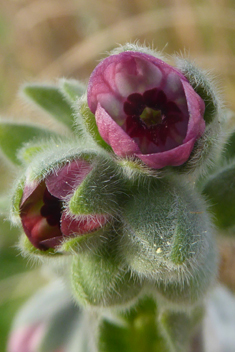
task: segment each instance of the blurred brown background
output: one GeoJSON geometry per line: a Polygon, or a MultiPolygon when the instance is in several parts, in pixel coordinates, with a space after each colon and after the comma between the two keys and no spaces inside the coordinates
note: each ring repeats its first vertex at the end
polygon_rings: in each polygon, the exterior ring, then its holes
{"type": "MultiPolygon", "coordinates": [[[[72,77],[86,81],[98,61],[105,56],[105,53],[119,44],[123,44],[128,41],[144,43],[168,54],[185,51],[200,66],[210,71],[216,78],[228,108],[235,110],[235,0],[0,0],[0,115],[5,118],[21,120],[33,119],[43,123],[49,123],[46,117],[28,108],[17,95],[21,83],[32,81],[54,81],[59,77],[72,77]]],[[[8,226],[5,231],[1,227],[0,250],[0,265],[3,270],[0,276],[0,350],[2,351],[12,318],[17,308],[37,287],[31,280],[35,273],[29,274],[30,265],[25,269],[26,260],[16,256],[18,252],[11,249],[16,240],[8,226]]],[[[235,244],[228,240],[222,240],[222,254],[221,279],[235,290],[235,244]]],[[[7,162],[0,158],[0,170],[1,174],[0,191],[8,190],[8,185],[16,171],[8,173],[12,170],[7,162]]]]}
{"type": "Polygon", "coordinates": [[[16,94],[19,87],[23,82],[33,80],[50,80],[61,76],[85,79],[89,76],[97,61],[103,57],[106,51],[110,50],[119,43],[138,40],[142,43],[150,44],[168,54],[186,50],[190,55],[202,67],[214,72],[225,92],[225,98],[229,106],[235,109],[235,100],[233,96],[235,88],[234,78],[235,72],[235,38],[235,0],[229,0],[6,0],[0,0],[0,113],[19,115],[19,103],[16,99],[16,94]]]}

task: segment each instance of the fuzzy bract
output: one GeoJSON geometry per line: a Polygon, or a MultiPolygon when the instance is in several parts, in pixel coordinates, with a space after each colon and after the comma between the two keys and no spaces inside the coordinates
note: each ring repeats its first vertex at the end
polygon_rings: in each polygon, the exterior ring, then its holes
{"type": "Polygon", "coordinates": [[[37,248],[41,250],[46,250],[50,248],[54,248],[62,243],[63,240],[68,237],[80,236],[94,231],[102,227],[107,221],[107,216],[100,214],[93,214],[88,216],[78,215],[73,215],[67,210],[66,205],[72,196],[74,191],[83,181],[92,169],[92,165],[86,161],[79,159],[68,163],[56,171],[52,171],[46,178],[40,181],[35,180],[30,182],[26,181],[20,205],[20,215],[23,228],[31,243],[37,248]]]}
{"type": "Polygon", "coordinates": [[[95,117],[99,132],[104,141],[111,146],[115,154],[121,157],[137,157],[150,167],[159,169],[169,165],[176,166],[183,164],[188,160],[197,139],[205,132],[205,122],[203,118],[205,107],[204,102],[194,90],[185,77],[180,71],[154,56],[139,52],[127,51],[104,59],[95,69],[90,78],[88,86],[88,106],[95,117]]]}

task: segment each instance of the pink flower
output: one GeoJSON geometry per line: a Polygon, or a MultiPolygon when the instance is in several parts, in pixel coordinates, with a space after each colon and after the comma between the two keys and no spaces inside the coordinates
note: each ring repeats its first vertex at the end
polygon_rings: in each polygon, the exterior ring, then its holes
{"type": "Polygon", "coordinates": [[[92,166],[87,162],[83,160],[77,160],[68,163],[57,171],[50,174],[43,180],[39,182],[37,181],[26,183],[20,205],[20,214],[22,225],[27,236],[32,244],[37,248],[41,250],[46,250],[50,248],[54,248],[60,244],[66,237],[75,236],[80,236],[96,230],[102,227],[107,221],[107,215],[98,214],[86,216],[80,215],[72,216],[64,207],[64,203],[70,199],[74,191],[82,182],[92,169],[92,166]]]}
{"type": "Polygon", "coordinates": [[[156,169],[162,168],[168,165],[177,166],[185,163],[188,159],[196,141],[203,133],[205,129],[205,123],[203,117],[205,107],[203,101],[180,71],[153,56],[138,52],[127,51],[104,59],[95,69],[90,78],[88,88],[88,105],[95,117],[100,135],[112,148],[117,155],[122,157],[133,156],[140,158],[147,165],[156,169]]]}
{"type": "Polygon", "coordinates": [[[45,327],[43,323],[39,323],[31,326],[26,326],[20,327],[16,330],[11,333],[10,338],[8,344],[8,351],[11,352],[37,352],[38,350],[39,345],[43,336],[45,332],[45,327]]]}
{"type": "MultiPolygon", "coordinates": [[[[38,322],[33,325],[23,326],[24,327],[19,327],[10,334],[10,337],[8,343],[8,352],[37,352],[41,351],[40,345],[47,331],[47,326],[46,324],[42,322],[38,322]]],[[[50,352],[65,352],[65,349],[62,347],[54,350],[50,352]]]]}

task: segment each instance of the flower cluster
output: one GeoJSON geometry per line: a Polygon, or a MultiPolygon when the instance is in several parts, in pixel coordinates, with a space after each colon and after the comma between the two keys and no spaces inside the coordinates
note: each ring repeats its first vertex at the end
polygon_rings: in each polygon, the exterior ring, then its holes
{"type": "MultiPolygon", "coordinates": [[[[194,67],[193,72],[189,63],[180,61],[178,68],[168,64],[150,50],[140,48],[138,50],[117,51],[99,63],[91,75],[87,88],[68,81],[62,91],[66,99],[61,101],[64,111],[72,111],[65,124],[71,128],[71,139],[63,136],[25,143],[17,152],[26,167],[14,196],[13,217],[19,219],[25,234],[20,244],[23,252],[38,256],[72,255],[71,266],[71,277],[74,294],[78,301],[87,304],[106,306],[124,303],[138,296],[144,284],[143,278],[156,282],[156,289],[168,299],[179,302],[193,303],[199,299],[202,292],[206,292],[216,276],[216,258],[210,222],[205,210],[205,204],[190,185],[190,181],[184,182],[190,172],[198,175],[202,166],[206,164],[217,136],[213,128],[217,123],[218,111],[215,99],[203,74],[194,67]],[[208,110],[208,100],[215,108],[208,110]],[[168,292],[172,284],[175,288],[174,292],[168,292]],[[178,175],[185,175],[181,181],[178,175]],[[183,283],[183,288],[178,283],[183,283]]],[[[53,102],[54,94],[62,94],[57,88],[39,87],[39,93],[54,104],[58,104],[59,99],[53,102]]],[[[37,87],[26,87],[27,94],[33,91],[32,97],[37,95],[37,87]]]]}
{"type": "MultiPolygon", "coordinates": [[[[78,318],[79,334],[75,328],[76,349],[87,350],[89,337],[84,335],[85,330],[100,339],[103,352],[113,350],[107,343],[119,341],[118,350],[136,349],[135,329],[143,342],[141,350],[168,350],[170,345],[175,350],[186,351],[193,332],[202,318],[204,297],[216,280],[218,259],[211,221],[201,190],[213,198],[219,226],[223,228],[234,228],[234,192],[232,186],[228,191],[224,187],[224,179],[229,185],[234,175],[234,165],[208,180],[205,172],[214,160],[219,145],[221,125],[219,119],[223,109],[210,81],[205,74],[186,59],[174,57],[174,66],[170,65],[156,52],[149,49],[128,44],[115,50],[94,69],[86,86],[74,80],[62,80],[55,86],[29,85],[24,86],[24,94],[65,125],[67,130],[58,134],[35,125],[23,125],[5,124],[5,130],[17,136],[15,144],[6,138],[5,152],[13,162],[21,166],[22,174],[14,192],[11,213],[13,222],[18,222],[23,230],[20,245],[22,253],[32,258],[46,258],[47,265],[53,262],[53,268],[58,264],[60,271],[69,281],[73,295],[78,304],[100,307],[122,307],[109,311],[115,315],[110,319],[97,309],[93,318],[101,314],[93,327],[84,310],[78,318]],[[149,335],[153,336],[153,349],[150,345],[149,335]],[[89,325],[84,331],[83,321],[89,325]],[[183,326],[180,336],[178,326],[183,326]],[[217,193],[218,185],[222,192],[217,193]]],[[[52,314],[45,319],[30,318],[14,327],[8,348],[13,352],[25,349],[43,350],[47,343],[47,335],[53,334],[53,351],[67,351],[67,347],[61,343],[60,331],[67,316],[67,324],[74,324],[74,306],[68,305],[71,314],[67,315],[67,307],[60,303],[58,308],[59,314],[52,314]]]]}

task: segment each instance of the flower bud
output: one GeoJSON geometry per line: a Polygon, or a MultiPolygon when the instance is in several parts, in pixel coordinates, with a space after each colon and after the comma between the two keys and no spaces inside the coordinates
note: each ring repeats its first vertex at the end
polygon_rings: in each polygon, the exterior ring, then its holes
{"type": "Polygon", "coordinates": [[[92,169],[91,163],[82,159],[78,159],[73,161],[69,161],[64,165],[48,174],[45,178],[39,181],[35,180],[30,182],[26,180],[20,204],[20,216],[23,228],[30,242],[37,248],[44,251],[50,248],[54,248],[62,243],[65,238],[80,236],[95,231],[105,225],[108,219],[107,215],[100,214],[84,215],[79,215],[73,216],[70,212],[66,210],[65,204],[69,201],[74,191],[83,181],[92,169]]]}
{"type": "Polygon", "coordinates": [[[104,141],[111,146],[115,154],[121,157],[137,157],[150,167],[156,169],[160,169],[166,166],[179,166],[187,161],[197,140],[205,131],[205,122],[203,118],[205,105],[202,99],[194,90],[184,75],[177,69],[169,65],[160,59],[142,52],[126,51],[106,58],[98,65],[91,75],[88,87],[88,106],[95,117],[99,132],[104,141]]]}
{"type": "Polygon", "coordinates": [[[107,238],[102,237],[102,241],[97,242],[95,246],[92,242],[92,249],[89,251],[80,251],[78,255],[73,257],[71,281],[74,295],[79,304],[102,307],[121,305],[125,305],[129,302],[132,302],[139,294],[142,288],[142,284],[136,274],[131,271],[123,259],[124,258],[119,257],[117,246],[118,246],[117,239],[120,235],[121,230],[119,228],[117,233],[114,229],[110,229],[107,238]]]}
{"type": "Polygon", "coordinates": [[[8,343],[8,352],[66,352],[70,350],[71,341],[76,340],[75,335],[79,335],[81,315],[82,315],[79,309],[74,305],[69,292],[61,280],[56,280],[40,290],[21,307],[14,320],[8,343]]]}
{"type": "Polygon", "coordinates": [[[203,296],[214,282],[217,271],[217,258],[211,223],[206,211],[205,204],[195,192],[186,184],[182,184],[176,177],[162,180],[154,180],[146,187],[141,187],[126,205],[123,214],[124,227],[123,231],[124,235],[121,240],[122,254],[133,271],[141,277],[149,280],[165,298],[178,303],[193,303],[203,296]]]}

